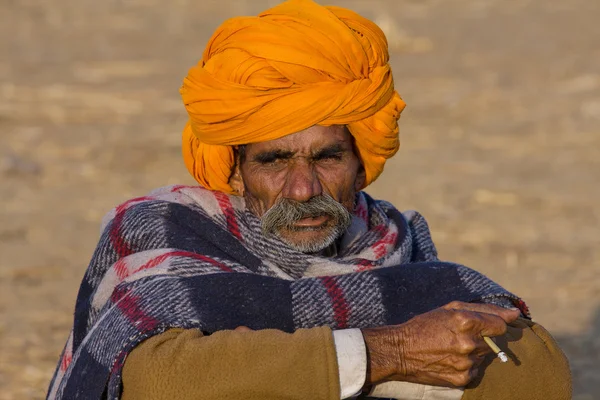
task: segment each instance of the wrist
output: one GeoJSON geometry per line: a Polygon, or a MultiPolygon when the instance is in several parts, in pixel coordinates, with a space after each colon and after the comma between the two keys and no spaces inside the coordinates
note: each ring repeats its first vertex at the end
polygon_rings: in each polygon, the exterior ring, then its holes
{"type": "Polygon", "coordinates": [[[390,380],[393,377],[395,381],[407,374],[406,368],[403,355],[406,344],[406,335],[402,326],[371,328],[366,328],[361,330],[365,341],[367,356],[367,363],[366,386],[371,385],[390,380]]]}

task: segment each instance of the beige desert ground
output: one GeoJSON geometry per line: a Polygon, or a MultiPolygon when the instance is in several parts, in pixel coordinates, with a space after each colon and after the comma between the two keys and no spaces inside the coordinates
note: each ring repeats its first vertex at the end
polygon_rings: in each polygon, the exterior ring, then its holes
{"type": "MultiPolygon", "coordinates": [[[[397,88],[408,104],[401,120],[402,147],[381,178],[367,190],[403,209],[419,209],[429,220],[442,258],[477,268],[522,297],[529,303],[533,316],[557,337],[571,361],[577,400],[600,399],[600,22],[600,0],[401,0],[335,1],[331,3],[347,6],[377,21],[388,35],[397,88]]],[[[0,399],[42,399],[69,330],[76,291],[98,237],[100,218],[115,204],[166,184],[193,183],[181,162],[180,132],[187,118],[177,91],[188,68],[197,62],[213,29],[224,19],[239,14],[254,14],[278,1],[121,0],[0,0],[0,399]]]]}

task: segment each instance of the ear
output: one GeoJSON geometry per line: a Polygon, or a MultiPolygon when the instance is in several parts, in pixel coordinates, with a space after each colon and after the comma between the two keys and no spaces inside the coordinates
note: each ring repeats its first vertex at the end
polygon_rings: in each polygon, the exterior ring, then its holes
{"type": "Polygon", "coordinates": [[[241,172],[240,163],[240,157],[236,155],[236,162],[233,170],[228,182],[233,190],[235,195],[242,196],[244,195],[244,191],[245,187],[241,172]]]}
{"type": "Polygon", "coordinates": [[[355,179],[355,191],[357,192],[363,189],[366,185],[366,173],[364,168],[361,163],[355,179]]]}

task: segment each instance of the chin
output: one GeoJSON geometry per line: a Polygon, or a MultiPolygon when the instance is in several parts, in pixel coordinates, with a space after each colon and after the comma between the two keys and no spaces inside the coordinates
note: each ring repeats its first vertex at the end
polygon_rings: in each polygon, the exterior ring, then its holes
{"type": "Polygon", "coordinates": [[[335,228],[330,227],[322,229],[312,229],[278,232],[277,235],[282,241],[295,250],[304,253],[315,253],[325,249],[332,245],[341,235],[335,228]]]}

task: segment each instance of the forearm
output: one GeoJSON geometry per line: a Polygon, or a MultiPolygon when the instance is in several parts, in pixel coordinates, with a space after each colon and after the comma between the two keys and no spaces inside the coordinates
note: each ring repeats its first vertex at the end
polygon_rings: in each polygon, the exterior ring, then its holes
{"type": "Polygon", "coordinates": [[[145,399],[152,400],[180,398],[193,399],[214,399],[239,398],[268,400],[273,399],[311,399],[336,400],[340,398],[339,379],[333,338],[329,328],[315,328],[308,330],[300,330],[293,334],[272,330],[247,332],[221,331],[205,337],[199,330],[173,329],[144,341],[130,353],[123,369],[123,400],[145,399]]]}
{"type": "Polygon", "coordinates": [[[393,330],[388,327],[381,327],[377,328],[369,328],[361,329],[366,346],[366,356],[367,365],[366,372],[365,387],[370,386],[390,380],[395,376],[400,375],[399,371],[403,370],[401,350],[404,346],[404,339],[400,329],[395,328],[393,334],[388,334],[387,331],[393,330]]]}

